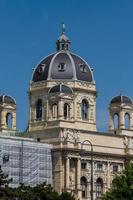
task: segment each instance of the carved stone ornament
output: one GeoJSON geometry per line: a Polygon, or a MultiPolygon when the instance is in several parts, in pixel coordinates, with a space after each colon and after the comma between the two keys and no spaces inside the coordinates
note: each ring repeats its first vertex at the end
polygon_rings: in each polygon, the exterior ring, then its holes
{"type": "Polygon", "coordinates": [[[80,132],[76,130],[74,132],[73,138],[74,137],[75,142],[79,142],[80,140],[80,132]]]}
{"type": "Polygon", "coordinates": [[[79,142],[79,133],[80,135],[79,131],[70,129],[65,129],[64,132],[64,141],[68,141],[69,143],[69,141],[75,143],[79,142]]]}
{"type": "Polygon", "coordinates": [[[56,81],[56,84],[55,85],[59,84],[70,85],[72,86],[73,84],[73,82],[68,81],[70,82],[66,81],[56,81]]]}
{"type": "Polygon", "coordinates": [[[79,83],[78,81],[78,85],[84,87],[86,87],[89,88],[87,87],[92,88],[92,85],[89,83],[80,81],[79,83]]]}
{"type": "Polygon", "coordinates": [[[124,137],[123,143],[125,148],[125,153],[129,153],[129,149],[132,148],[133,150],[133,142],[131,138],[129,137],[124,137]]]}
{"type": "Polygon", "coordinates": [[[36,88],[42,86],[42,87],[47,86],[47,81],[43,81],[39,82],[31,82],[31,84],[30,84],[32,88],[36,88]]]}
{"type": "Polygon", "coordinates": [[[94,97],[93,96],[89,96],[83,95],[85,96],[81,96],[77,97],[77,103],[82,103],[82,100],[85,99],[89,102],[90,105],[94,105],[94,97]]]}

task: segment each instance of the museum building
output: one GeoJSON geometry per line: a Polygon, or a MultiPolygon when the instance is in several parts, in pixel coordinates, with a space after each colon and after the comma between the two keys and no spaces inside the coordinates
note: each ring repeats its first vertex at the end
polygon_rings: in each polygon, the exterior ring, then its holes
{"type": "MultiPolygon", "coordinates": [[[[69,50],[71,43],[65,32],[65,26],[63,23],[61,35],[56,42],[56,52],[47,56],[40,61],[34,69],[30,83],[29,92],[29,98],[30,112],[27,132],[23,133],[23,136],[39,141],[41,143],[45,143],[52,144],[52,163],[53,185],[54,189],[59,192],[65,191],[72,192],[79,200],[91,200],[100,199],[101,195],[107,191],[110,188],[114,175],[121,173],[124,163],[127,159],[133,159],[133,103],[130,97],[120,95],[113,97],[109,104],[109,129],[107,133],[102,133],[97,130],[96,117],[96,99],[97,95],[96,84],[93,73],[93,71],[84,59],[69,50]]],[[[14,126],[15,110],[11,111],[12,129],[14,129],[14,126]]],[[[6,119],[5,124],[7,124],[8,112],[3,119],[1,114],[1,121],[6,119]]]]}

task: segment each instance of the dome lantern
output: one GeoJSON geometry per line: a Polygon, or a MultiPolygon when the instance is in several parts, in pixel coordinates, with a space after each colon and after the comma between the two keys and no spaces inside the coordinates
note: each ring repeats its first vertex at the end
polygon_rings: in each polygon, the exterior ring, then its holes
{"type": "Polygon", "coordinates": [[[69,50],[70,46],[70,42],[71,43],[69,39],[65,34],[66,28],[64,23],[62,23],[62,30],[61,35],[58,39],[56,43],[56,47],[57,51],[64,50],[66,51],[69,50]]]}

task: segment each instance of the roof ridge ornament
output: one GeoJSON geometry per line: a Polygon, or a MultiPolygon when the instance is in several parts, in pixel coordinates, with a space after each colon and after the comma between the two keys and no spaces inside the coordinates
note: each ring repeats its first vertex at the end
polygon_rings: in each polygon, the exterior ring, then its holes
{"type": "Polygon", "coordinates": [[[120,93],[121,101],[122,104],[123,102],[123,97],[122,93],[120,93]]]}
{"type": "Polygon", "coordinates": [[[62,83],[60,83],[60,92],[62,92],[62,83]]]}

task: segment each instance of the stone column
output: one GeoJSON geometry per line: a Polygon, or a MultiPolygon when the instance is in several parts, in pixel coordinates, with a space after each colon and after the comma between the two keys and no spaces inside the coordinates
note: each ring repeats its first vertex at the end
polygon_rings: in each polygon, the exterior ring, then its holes
{"type": "Polygon", "coordinates": [[[16,129],[16,113],[14,113],[16,112],[12,113],[12,129],[16,129]]]}
{"type": "Polygon", "coordinates": [[[109,131],[113,131],[114,129],[114,123],[113,119],[113,115],[110,111],[110,118],[109,127],[109,131]]]}
{"type": "Polygon", "coordinates": [[[71,103],[70,106],[70,120],[74,120],[74,113],[73,115],[74,111],[73,113],[74,109],[74,103],[71,103]]]}
{"type": "Polygon", "coordinates": [[[110,175],[111,177],[110,170],[110,162],[107,162],[107,189],[111,188],[110,187],[110,175]]]}
{"type": "Polygon", "coordinates": [[[130,116],[130,129],[133,130],[133,113],[131,113],[130,116]]]}
{"type": "Polygon", "coordinates": [[[64,102],[60,101],[58,103],[58,117],[60,120],[63,116],[63,110],[64,108],[63,103],[64,102]]]}
{"type": "Polygon", "coordinates": [[[46,120],[49,120],[51,118],[50,114],[50,110],[48,100],[46,102],[46,120]]]}
{"type": "Polygon", "coordinates": [[[121,111],[119,117],[119,127],[120,129],[124,129],[125,127],[125,121],[124,112],[121,111]]]}
{"type": "Polygon", "coordinates": [[[69,187],[69,177],[70,165],[70,161],[69,157],[66,157],[66,188],[68,191],[69,187]]]}
{"type": "Polygon", "coordinates": [[[77,160],[77,194],[79,199],[81,199],[81,189],[80,185],[81,171],[81,160],[79,157],[77,160]]]}
{"type": "Polygon", "coordinates": [[[1,111],[1,128],[6,128],[6,113],[3,111],[1,111]]]}
{"type": "Polygon", "coordinates": [[[36,118],[35,106],[31,105],[30,108],[30,122],[35,122],[36,118]]]}

